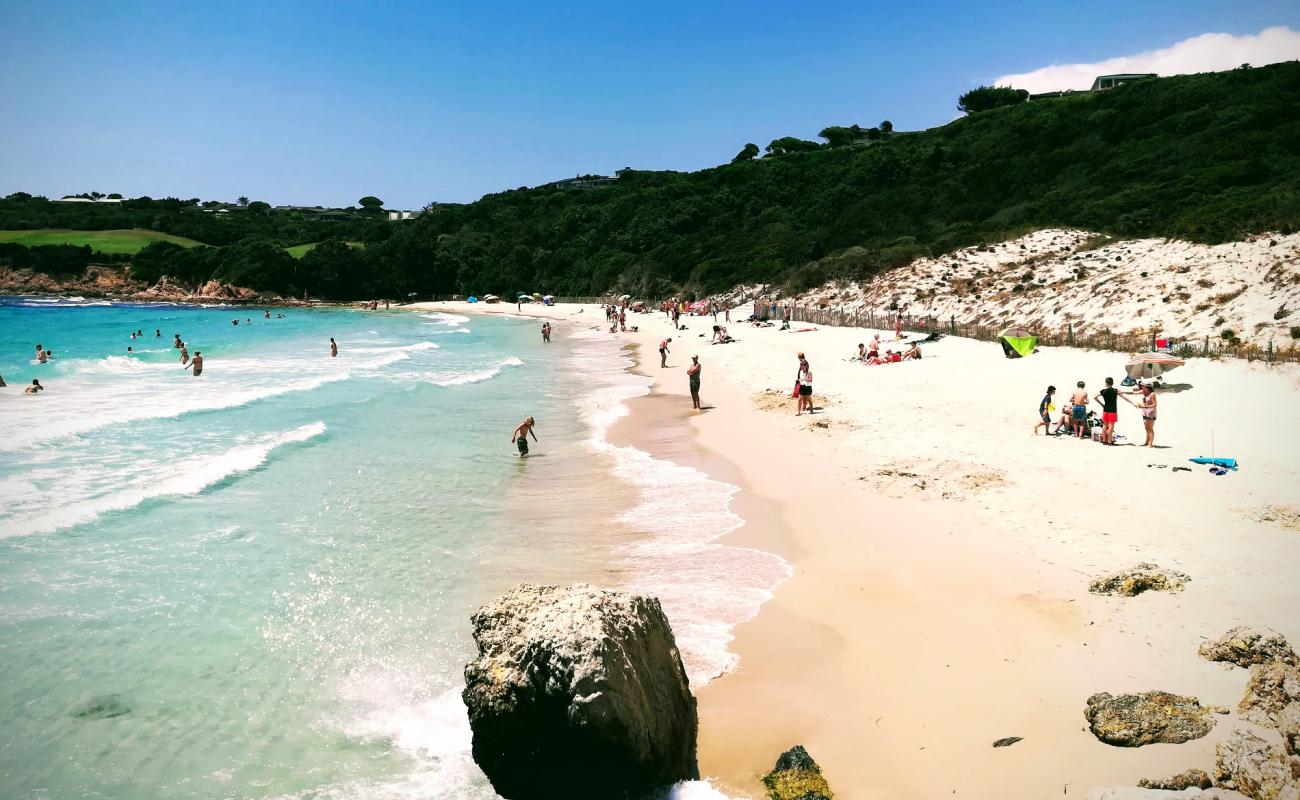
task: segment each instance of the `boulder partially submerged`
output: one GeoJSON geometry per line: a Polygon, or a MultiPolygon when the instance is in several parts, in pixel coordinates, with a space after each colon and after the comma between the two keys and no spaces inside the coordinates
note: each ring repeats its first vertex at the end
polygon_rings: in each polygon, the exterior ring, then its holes
{"type": "Polygon", "coordinates": [[[1267,628],[1256,628],[1248,626],[1239,626],[1231,629],[1215,640],[1202,644],[1198,649],[1199,655],[1211,661],[1229,663],[1248,668],[1254,665],[1276,661],[1294,666],[1300,663],[1294,650],[1281,634],[1267,628]]]}
{"type": "Polygon", "coordinates": [[[1216,781],[1219,786],[1235,790],[1254,800],[1300,800],[1300,756],[1290,755],[1248,730],[1238,728],[1224,741],[1219,744],[1216,751],[1216,781]]]}
{"type": "Polygon", "coordinates": [[[697,707],[669,624],[657,599],[577,585],[570,587],[521,585],[471,615],[478,656],[465,667],[466,686],[463,693],[473,734],[472,754],[498,794],[511,800],[551,798],[586,798],[607,800],[698,777],[696,759],[697,707]]]}
{"type": "Polygon", "coordinates": [[[1115,746],[1136,747],[1154,743],[1180,743],[1203,737],[1214,727],[1215,721],[1211,714],[1219,709],[1202,706],[1196,698],[1177,695],[1159,690],[1136,694],[1127,694],[1116,697],[1106,693],[1095,694],[1088,699],[1085,714],[1092,732],[1099,740],[1115,746]]]}
{"type": "Polygon", "coordinates": [[[769,800],[831,800],[834,796],[818,765],[802,745],[797,745],[780,755],[773,770],[763,777],[762,781],[768,792],[769,800]]]}
{"type": "Polygon", "coordinates": [[[1245,694],[1237,709],[1245,720],[1269,727],[1279,727],[1283,710],[1292,703],[1300,702],[1300,668],[1279,662],[1271,662],[1252,666],[1245,694]]]}
{"type": "Polygon", "coordinates": [[[1094,594],[1113,595],[1132,597],[1147,591],[1181,591],[1191,578],[1184,573],[1160,567],[1154,563],[1142,562],[1130,568],[1095,579],[1089,586],[1089,591],[1094,594]]]}

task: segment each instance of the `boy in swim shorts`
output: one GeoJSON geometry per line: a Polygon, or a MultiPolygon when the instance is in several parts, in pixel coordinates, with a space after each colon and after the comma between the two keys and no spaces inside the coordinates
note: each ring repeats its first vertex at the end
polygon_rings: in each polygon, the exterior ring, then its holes
{"type": "Polygon", "coordinates": [[[535,423],[534,418],[530,416],[513,431],[512,435],[512,439],[517,445],[520,457],[527,457],[529,453],[528,436],[532,435],[534,441],[538,440],[533,430],[535,423]]]}
{"type": "Polygon", "coordinates": [[[1071,395],[1071,429],[1076,435],[1081,437],[1085,436],[1086,425],[1088,396],[1085,390],[1085,382],[1080,380],[1077,384],[1077,390],[1071,395]]]}

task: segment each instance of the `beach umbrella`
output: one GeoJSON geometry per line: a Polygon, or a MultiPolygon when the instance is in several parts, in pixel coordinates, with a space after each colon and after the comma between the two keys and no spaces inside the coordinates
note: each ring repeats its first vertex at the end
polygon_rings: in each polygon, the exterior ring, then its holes
{"type": "Polygon", "coordinates": [[[1007,358],[1019,358],[1029,356],[1036,350],[1037,336],[1026,329],[1018,327],[1010,327],[999,333],[999,341],[1007,358]]]}
{"type": "Polygon", "coordinates": [[[1136,380],[1156,378],[1169,371],[1183,365],[1185,361],[1166,353],[1152,352],[1133,355],[1126,364],[1125,369],[1127,375],[1136,380]]]}
{"type": "Polygon", "coordinates": [[[631,295],[627,294],[625,294],[620,296],[620,300],[627,300],[631,298],[631,295]]]}

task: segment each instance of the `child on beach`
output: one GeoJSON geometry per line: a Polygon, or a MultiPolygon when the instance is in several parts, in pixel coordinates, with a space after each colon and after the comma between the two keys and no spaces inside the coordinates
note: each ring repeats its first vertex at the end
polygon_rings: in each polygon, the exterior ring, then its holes
{"type": "Polygon", "coordinates": [[[1037,435],[1039,427],[1042,427],[1047,435],[1053,435],[1050,429],[1051,420],[1050,413],[1055,407],[1052,403],[1053,396],[1056,390],[1055,386],[1049,385],[1041,401],[1038,409],[1040,420],[1033,428],[1032,434],[1037,435]]]}
{"type": "Polygon", "coordinates": [[[538,441],[533,429],[535,425],[535,419],[530,416],[523,421],[512,433],[512,440],[516,443],[519,453],[519,457],[523,458],[529,456],[528,435],[532,435],[534,441],[538,441]]]}
{"type": "Polygon", "coordinates": [[[692,356],[692,365],[687,369],[689,388],[693,405],[693,409],[698,410],[702,409],[699,395],[702,369],[697,356],[692,356]]]}

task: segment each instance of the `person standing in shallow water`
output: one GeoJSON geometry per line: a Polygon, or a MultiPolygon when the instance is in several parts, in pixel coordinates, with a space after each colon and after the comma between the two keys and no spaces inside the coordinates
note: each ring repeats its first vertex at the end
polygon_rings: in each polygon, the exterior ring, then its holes
{"type": "Polygon", "coordinates": [[[528,436],[532,435],[534,442],[538,441],[533,429],[535,425],[535,419],[531,416],[523,421],[512,433],[512,439],[516,444],[521,458],[529,456],[528,436]]]}
{"type": "Polygon", "coordinates": [[[701,373],[702,367],[699,362],[698,356],[692,356],[692,364],[687,370],[689,384],[689,388],[692,399],[693,409],[698,410],[702,409],[699,394],[701,382],[701,373]]]}
{"type": "Polygon", "coordinates": [[[200,376],[203,370],[203,358],[200,351],[196,350],[189,366],[193,368],[193,376],[197,377],[200,376]]]}
{"type": "Polygon", "coordinates": [[[337,357],[338,353],[338,348],[334,338],[330,336],[330,347],[331,357],[337,357]]]}

